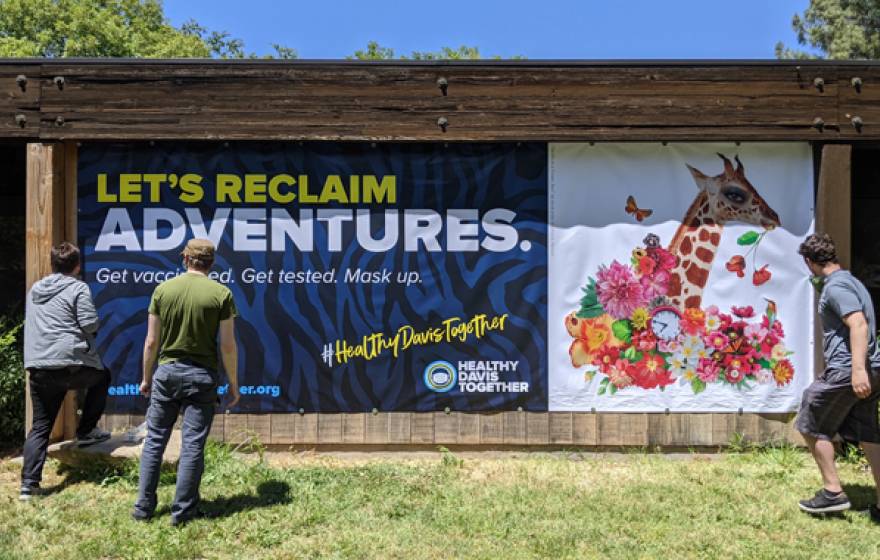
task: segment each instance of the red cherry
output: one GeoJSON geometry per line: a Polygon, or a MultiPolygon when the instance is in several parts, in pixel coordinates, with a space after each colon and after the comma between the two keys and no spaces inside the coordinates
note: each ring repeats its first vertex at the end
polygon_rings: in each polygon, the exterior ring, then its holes
{"type": "Polygon", "coordinates": [[[735,255],[725,264],[727,271],[734,272],[740,278],[744,278],[744,270],[746,265],[745,258],[741,255],[735,255]]]}
{"type": "Polygon", "coordinates": [[[771,279],[772,273],[767,269],[768,265],[765,265],[759,269],[754,271],[752,281],[755,286],[759,286],[767,282],[771,279]]]}

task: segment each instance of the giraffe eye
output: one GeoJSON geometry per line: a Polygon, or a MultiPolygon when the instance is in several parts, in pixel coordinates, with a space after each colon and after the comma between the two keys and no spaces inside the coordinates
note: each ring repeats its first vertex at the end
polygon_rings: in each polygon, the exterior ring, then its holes
{"type": "Polygon", "coordinates": [[[731,202],[737,204],[743,204],[747,198],[745,194],[739,189],[732,188],[728,188],[723,191],[723,195],[731,202]]]}

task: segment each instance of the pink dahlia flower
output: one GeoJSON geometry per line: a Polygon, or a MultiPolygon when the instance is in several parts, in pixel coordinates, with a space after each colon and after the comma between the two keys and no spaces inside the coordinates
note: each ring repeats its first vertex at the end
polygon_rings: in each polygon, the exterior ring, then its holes
{"type": "Polygon", "coordinates": [[[601,266],[597,274],[596,291],[599,301],[607,313],[616,319],[628,318],[636,308],[644,305],[646,300],[643,288],[634,275],[631,268],[622,264],[615,260],[609,267],[601,266]]]}

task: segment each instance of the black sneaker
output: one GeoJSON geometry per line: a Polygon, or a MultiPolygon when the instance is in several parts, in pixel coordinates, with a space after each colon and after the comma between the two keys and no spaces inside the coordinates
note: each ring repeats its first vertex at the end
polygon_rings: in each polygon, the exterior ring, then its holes
{"type": "Polygon", "coordinates": [[[153,518],[153,514],[149,514],[142,512],[138,510],[132,510],[131,515],[132,519],[139,522],[145,522],[149,521],[153,518]]]}
{"type": "Polygon", "coordinates": [[[20,491],[19,500],[23,502],[30,501],[35,498],[43,495],[42,489],[38,486],[21,486],[20,491]]]}
{"type": "Polygon", "coordinates": [[[847,510],[852,506],[844,491],[834,495],[823,488],[816,493],[814,497],[808,500],[801,500],[798,505],[803,511],[814,514],[841,512],[847,510]]]}
{"type": "Polygon", "coordinates": [[[214,517],[214,515],[205,512],[201,510],[196,510],[196,512],[186,517],[181,518],[172,516],[170,521],[171,527],[179,527],[187,524],[192,521],[200,519],[209,519],[214,517]]]}
{"type": "Polygon", "coordinates": [[[112,433],[99,429],[101,428],[94,427],[88,434],[77,436],[76,441],[79,447],[84,447],[96,444],[110,439],[112,433]]]}

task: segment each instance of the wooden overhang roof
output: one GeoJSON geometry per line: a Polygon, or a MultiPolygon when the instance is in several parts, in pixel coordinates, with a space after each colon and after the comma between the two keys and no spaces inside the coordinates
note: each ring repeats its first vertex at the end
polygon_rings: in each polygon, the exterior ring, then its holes
{"type": "Polygon", "coordinates": [[[41,140],[305,140],[380,141],[739,141],[804,140],[822,142],[877,140],[880,136],[880,63],[871,61],[732,61],[728,60],[646,61],[357,61],[287,60],[0,59],[0,139],[41,140]]]}

